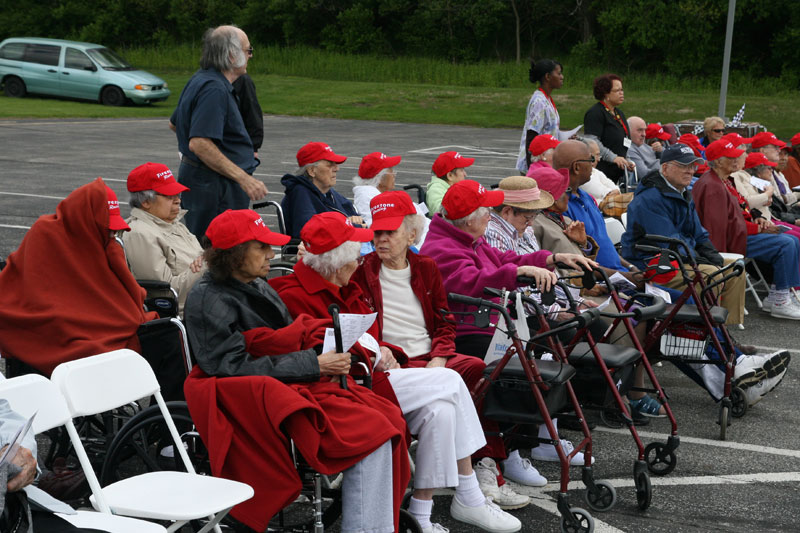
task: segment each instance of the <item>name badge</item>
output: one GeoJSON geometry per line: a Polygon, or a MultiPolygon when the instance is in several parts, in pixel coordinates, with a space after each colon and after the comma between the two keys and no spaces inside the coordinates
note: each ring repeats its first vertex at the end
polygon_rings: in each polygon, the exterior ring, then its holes
{"type": "Polygon", "coordinates": [[[626,138],[623,139],[623,143],[626,148],[628,149],[630,148],[632,144],[631,139],[630,139],[626,137],[626,138]]]}

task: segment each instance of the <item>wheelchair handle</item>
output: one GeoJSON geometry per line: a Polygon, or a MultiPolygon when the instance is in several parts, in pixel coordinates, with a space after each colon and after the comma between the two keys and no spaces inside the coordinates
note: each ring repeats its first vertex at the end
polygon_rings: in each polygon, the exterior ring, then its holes
{"type": "MultiPolygon", "coordinates": [[[[554,286],[551,286],[550,290],[545,292],[540,290],[541,298],[542,305],[551,306],[556,300],[554,286]]],[[[517,276],[517,282],[521,285],[526,285],[535,286],[536,281],[534,278],[527,276],[517,276]]]]}
{"type": "Polygon", "coordinates": [[[666,309],[666,303],[663,298],[655,295],[651,295],[644,293],[635,293],[632,297],[647,297],[652,299],[651,305],[642,307],[637,307],[631,310],[631,312],[637,321],[647,320],[659,317],[663,314],[666,309]]]}
{"type": "Polygon", "coordinates": [[[253,210],[258,209],[269,206],[271,204],[268,202],[260,202],[256,203],[253,203],[252,208],[253,210]]]}
{"type": "Polygon", "coordinates": [[[673,238],[659,235],[651,234],[645,234],[643,239],[653,242],[659,242],[674,245],[679,248],[683,248],[686,257],[692,257],[691,252],[688,246],[685,242],[680,239],[673,238]]]}
{"type": "Polygon", "coordinates": [[[455,293],[448,293],[448,299],[451,301],[469,306],[479,307],[483,307],[497,311],[501,314],[510,330],[513,328],[513,322],[507,309],[500,304],[488,300],[455,293]]]}
{"type": "Polygon", "coordinates": [[[705,298],[709,291],[722,284],[728,280],[741,275],[745,270],[745,262],[741,259],[737,259],[736,261],[718,270],[707,277],[708,284],[706,286],[701,292],[701,299],[705,298]],[[716,280],[717,276],[722,276],[717,279],[716,280]]]}
{"type": "MultiPolygon", "coordinates": [[[[328,310],[332,318],[335,342],[337,353],[344,353],[339,313],[340,310],[338,305],[334,303],[329,305],[328,310]]],[[[346,390],[348,389],[347,380],[347,375],[343,375],[341,378],[341,387],[346,390]]]]}

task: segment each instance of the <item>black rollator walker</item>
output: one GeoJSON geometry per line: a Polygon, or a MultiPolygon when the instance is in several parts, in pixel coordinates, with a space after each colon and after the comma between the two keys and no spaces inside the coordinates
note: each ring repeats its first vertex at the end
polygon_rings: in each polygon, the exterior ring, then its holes
{"type": "MultiPolygon", "coordinates": [[[[586,501],[595,510],[608,510],[615,504],[616,498],[613,486],[605,481],[595,481],[591,463],[592,439],[578,400],[570,381],[575,375],[575,368],[561,360],[547,361],[533,359],[526,350],[507,309],[502,305],[489,300],[451,293],[447,296],[451,301],[476,307],[472,312],[449,312],[453,315],[472,316],[476,327],[489,328],[493,314],[504,317],[511,344],[501,358],[488,364],[481,379],[471,392],[477,408],[484,417],[505,425],[508,429],[499,436],[511,436],[554,446],[559,458],[561,475],[557,506],[561,515],[561,532],[588,533],[594,531],[594,520],[585,509],[569,506],[568,493],[570,460],[578,451],[583,451],[585,460],[582,479],[587,488],[586,501]],[[569,455],[564,452],[551,417],[554,413],[563,411],[566,406],[574,412],[584,436],[569,455]],[[525,427],[534,424],[546,424],[550,439],[541,439],[537,436],[521,434],[525,427]]],[[[558,327],[534,336],[529,346],[572,328],[582,328],[597,317],[597,312],[591,310],[567,321],[558,327]]]]}

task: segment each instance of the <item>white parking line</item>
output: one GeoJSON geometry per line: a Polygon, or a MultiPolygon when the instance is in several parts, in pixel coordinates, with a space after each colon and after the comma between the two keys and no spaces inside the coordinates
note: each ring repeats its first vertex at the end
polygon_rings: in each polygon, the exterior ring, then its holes
{"type": "MultiPolygon", "coordinates": [[[[681,445],[686,444],[695,444],[703,446],[713,446],[730,449],[760,453],[765,453],[789,457],[800,458],[800,450],[775,448],[767,446],[748,444],[729,441],[722,441],[681,435],[680,438],[681,445]]],[[[639,436],[644,439],[664,440],[665,435],[660,433],[640,431],[637,430],[639,436]]],[[[628,435],[630,432],[626,429],[619,429],[607,428],[598,426],[592,431],[612,433],[623,435],[628,435]]]]}
{"type": "Polygon", "coordinates": [[[66,197],[60,197],[44,195],[36,194],[21,193],[11,192],[6,192],[0,191],[0,194],[4,195],[19,196],[27,197],[42,198],[49,199],[62,200],[66,197]]]}
{"type": "Polygon", "coordinates": [[[7,224],[0,224],[0,227],[4,228],[19,229],[23,229],[27,230],[30,229],[30,226],[13,225],[7,224]]]}
{"type": "MultiPolygon", "coordinates": [[[[662,477],[651,475],[650,479],[653,486],[689,486],[735,484],[773,483],[795,482],[800,481],[800,472],[765,472],[761,473],[739,474],[712,476],[694,476],[674,477],[670,476],[662,477]]],[[[604,479],[617,488],[624,488],[635,487],[635,483],[632,477],[612,479],[604,479]]],[[[560,484],[556,482],[536,490],[546,493],[551,492],[559,492],[560,484]]],[[[580,490],[586,487],[579,479],[568,483],[568,490],[580,490]]],[[[512,483],[512,487],[517,493],[520,486],[512,483]]],[[[535,494],[525,493],[533,498],[535,494]]]]}

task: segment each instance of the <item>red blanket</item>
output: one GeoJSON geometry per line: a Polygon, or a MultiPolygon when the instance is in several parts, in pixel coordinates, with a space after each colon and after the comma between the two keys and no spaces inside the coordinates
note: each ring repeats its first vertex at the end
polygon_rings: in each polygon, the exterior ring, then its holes
{"type": "Polygon", "coordinates": [[[252,528],[261,531],[265,530],[271,517],[297,497],[301,488],[301,482],[288,451],[288,437],[292,438],[301,454],[312,468],[324,474],[332,474],[350,467],[390,438],[393,446],[393,465],[395,525],[397,529],[399,507],[410,476],[404,421],[399,407],[349,380],[349,390],[344,390],[335,381],[286,385],[270,377],[257,376],[217,378],[207,376],[196,366],[183,386],[193,420],[209,451],[213,475],[246,482],[254,488],[256,496],[232,509],[232,515],[252,528]]]}
{"type": "Polygon", "coordinates": [[[143,312],[144,291],[137,283],[127,266],[122,248],[109,235],[109,219],[105,183],[100,178],[75,190],[57,206],[56,213],[40,217],[26,234],[19,248],[8,257],[8,264],[0,273],[0,352],[3,356],[19,359],[47,375],[60,363],[120,348],[139,349],[136,332],[140,324],[157,315],[143,312]]]}

